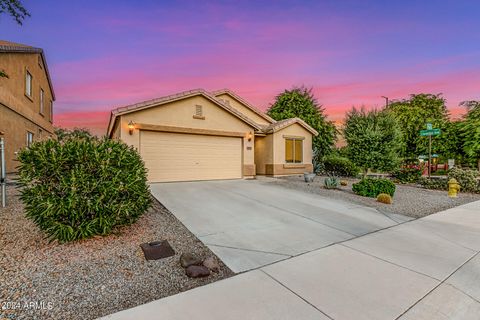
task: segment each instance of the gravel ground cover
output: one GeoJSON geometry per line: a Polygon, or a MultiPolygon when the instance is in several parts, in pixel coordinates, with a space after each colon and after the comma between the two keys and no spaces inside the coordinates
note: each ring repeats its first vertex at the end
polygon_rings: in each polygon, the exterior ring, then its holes
{"type": "Polygon", "coordinates": [[[464,193],[460,193],[458,197],[453,199],[448,197],[446,191],[428,190],[418,186],[397,184],[394,199],[394,203],[390,205],[377,202],[377,199],[359,196],[353,193],[352,188],[352,184],[360,180],[356,179],[341,179],[348,181],[348,186],[340,186],[338,190],[323,189],[325,176],[316,176],[313,183],[305,183],[303,175],[293,176],[281,177],[267,180],[272,183],[299,190],[302,190],[331,198],[341,199],[347,201],[376,208],[381,212],[401,214],[412,217],[418,218],[466,203],[474,201],[480,200],[480,194],[464,193]]]}
{"type": "Polygon", "coordinates": [[[0,208],[0,319],[92,319],[177,293],[231,276],[233,273],[219,260],[220,270],[206,278],[188,278],[179,262],[180,255],[184,252],[193,252],[203,258],[215,255],[181,224],[171,213],[156,202],[153,207],[133,225],[121,228],[116,234],[68,244],[48,243],[43,234],[32,222],[24,217],[23,207],[18,197],[18,191],[10,187],[8,192],[9,204],[6,208],[0,208]],[[146,261],[139,244],[156,240],[167,240],[176,252],[175,256],[155,261],[146,261]]]}

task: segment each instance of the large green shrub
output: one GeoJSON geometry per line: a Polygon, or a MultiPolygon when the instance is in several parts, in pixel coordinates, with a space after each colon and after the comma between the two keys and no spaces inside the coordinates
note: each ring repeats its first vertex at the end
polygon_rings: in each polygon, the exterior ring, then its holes
{"type": "Polygon", "coordinates": [[[114,227],[133,223],[149,208],[151,201],[147,183],[145,167],[137,151],[123,143],[114,140],[90,138],[67,138],[62,142],[51,140],[34,143],[31,147],[20,152],[19,159],[21,164],[19,170],[21,189],[21,198],[24,203],[27,217],[31,219],[45,232],[50,240],[56,239],[60,242],[67,242],[111,233],[114,227]]]}
{"type": "Polygon", "coordinates": [[[457,180],[461,187],[460,191],[473,192],[480,192],[478,180],[476,178],[478,174],[478,171],[469,169],[464,169],[457,167],[455,167],[448,171],[448,179],[454,178],[457,180]]]}
{"type": "Polygon", "coordinates": [[[387,179],[368,178],[364,178],[359,182],[352,185],[353,192],[359,195],[363,196],[376,198],[381,193],[387,194],[393,197],[395,192],[396,187],[394,183],[387,179]]]}
{"type": "Polygon", "coordinates": [[[409,166],[400,168],[392,172],[392,176],[401,183],[415,183],[421,178],[424,168],[423,166],[417,165],[411,165],[409,166]]]}
{"type": "Polygon", "coordinates": [[[330,155],[325,157],[323,163],[325,172],[328,174],[341,176],[348,177],[356,177],[359,172],[359,170],[354,163],[347,158],[335,155],[330,155]]]}

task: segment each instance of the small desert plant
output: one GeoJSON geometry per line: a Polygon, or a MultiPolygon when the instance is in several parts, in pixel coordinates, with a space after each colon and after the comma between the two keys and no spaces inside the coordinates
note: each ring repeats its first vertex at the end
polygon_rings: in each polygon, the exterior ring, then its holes
{"type": "Polygon", "coordinates": [[[348,184],[349,183],[345,180],[341,180],[340,183],[341,186],[347,186],[348,184]]]}
{"type": "Polygon", "coordinates": [[[392,197],[388,194],[382,193],[377,196],[377,201],[381,203],[388,204],[392,204],[393,202],[392,197]]]}
{"type": "Polygon", "coordinates": [[[355,177],[359,173],[359,169],[347,158],[335,155],[331,155],[324,157],[323,163],[325,172],[330,175],[337,175],[345,177],[355,177]]]}
{"type": "Polygon", "coordinates": [[[471,192],[480,192],[479,183],[476,177],[478,175],[478,171],[469,169],[464,169],[456,167],[448,171],[448,180],[452,178],[456,179],[460,185],[462,191],[471,192]]]}
{"type": "Polygon", "coordinates": [[[52,139],[32,144],[29,148],[22,150],[19,155],[20,165],[19,170],[21,189],[21,198],[25,205],[26,216],[39,226],[47,235],[50,240],[56,239],[60,242],[65,242],[88,238],[97,235],[108,235],[115,227],[133,223],[149,208],[151,201],[147,183],[146,170],[138,152],[124,143],[112,140],[89,137],[66,137],[62,142],[52,139]]]}
{"type": "Polygon", "coordinates": [[[333,176],[329,176],[325,178],[324,183],[324,188],[329,189],[337,189],[339,185],[339,181],[338,177],[333,176]]]}
{"type": "Polygon", "coordinates": [[[389,195],[393,197],[396,188],[395,184],[391,181],[387,179],[368,178],[364,178],[359,182],[352,185],[353,192],[359,195],[363,196],[376,198],[379,194],[384,193],[389,195]]]}

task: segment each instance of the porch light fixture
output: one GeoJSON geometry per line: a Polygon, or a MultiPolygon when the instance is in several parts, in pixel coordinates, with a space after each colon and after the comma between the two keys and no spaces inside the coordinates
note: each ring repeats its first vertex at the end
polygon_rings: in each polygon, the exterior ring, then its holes
{"type": "Polygon", "coordinates": [[[135,123],[132,121],[131,120],[128,124],[129,134],[132,135],[135,128],[135,123]]]}
{"type": "Polygon", "coordinates": [[[253,136],[252,133],[253,132],[248,132],[247,135],[247,140],[250,141],[251,141],[253,136]]]}

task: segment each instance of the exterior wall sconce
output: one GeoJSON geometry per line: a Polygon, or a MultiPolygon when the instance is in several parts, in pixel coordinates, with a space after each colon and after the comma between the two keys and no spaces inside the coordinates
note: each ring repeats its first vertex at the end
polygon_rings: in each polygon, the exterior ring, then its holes
{"type": "Polygon", "coordinates": [[[133,132],[135,128],[135,123],[132,121],[131,120],[128,124],[129,134],[132,135],[133,135],[133,132]]]}
{"type": "Polygon", "coordinates": [[[250,141],[252,140],[253,136],[252,132],[248,132],[247,135],[247,140],[250,141]]]}

